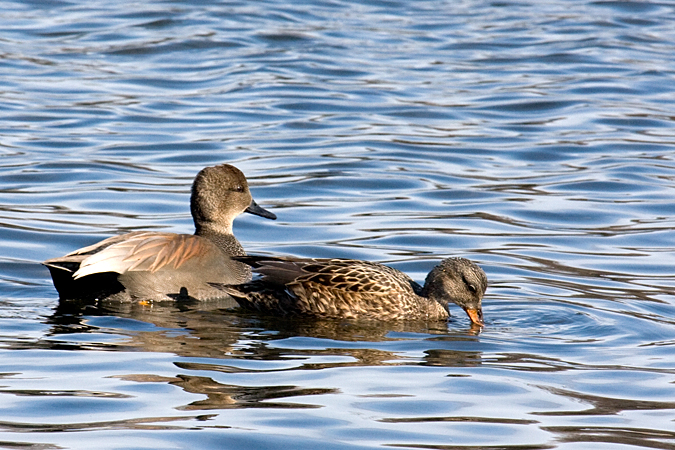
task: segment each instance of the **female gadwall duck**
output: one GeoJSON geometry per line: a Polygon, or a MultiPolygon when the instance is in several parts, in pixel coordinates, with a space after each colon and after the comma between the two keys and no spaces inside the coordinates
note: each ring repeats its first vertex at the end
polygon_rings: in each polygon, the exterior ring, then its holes
{"type": "Polygon", "coordinates": [[[350,318],[363,317],[381,320],[414,319],[442,320],[449,318],[448,303],[454,303],[463,308],[474,324],[483,325],[481,301],[487,286],[487,278],[482,269],[472,262],[463,258],[449,258],[444,260],[428,274],[423,288],[402,272],[380,264],[349,259],[306,259],[245,256],[235,258],[251,266],[260,278],[244,284],[213,283],[213,287],[218,287],[231,296],[245,309],[281,315],[293,315],[323,318],[350,318]]]}
{"type": "Polygon", "coordinates": [[[230,165],[225,164],[200,170],[193,183],[191,194],[191,211],[196,230],[194,235],[146,231],[134,232],[109,238],[61,257],[47,260],[43,264],[49,268],[54,284],[62,299],[133,301],[140,300],[158,301],[185,298],[201,300],[223,297],[222,292],[206,283],[216,281],[236,284],[251,280],[250,266],[231,260],[231,256],[245,255],[244,249],[232,233],[233,219],[244,212],[275,220],[275,215],[257,205],[251,196],[245,176],[241,171],[230,165]]]}

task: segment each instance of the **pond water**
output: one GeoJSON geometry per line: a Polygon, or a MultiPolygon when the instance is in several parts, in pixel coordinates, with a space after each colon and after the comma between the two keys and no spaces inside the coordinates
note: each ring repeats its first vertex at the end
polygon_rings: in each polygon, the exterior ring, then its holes
{"type": "Polygon", "coordinates": [[[191,1],[89,2],[55,1],[0,1],[0,449],[412,448],[425,449],[675,448],[675,4],[649,1],[417,1],[197,2],[191,1]],[[235,233],[249,253],[311,257],[348,257],[388,263],[420,281],[442,257],[463,256],[478,262],[491,281],[483,302],[486,326],[476,331],[458,307],[447,323],[280,320],[244,313],[226,302],[83,306],[60,301],[42,261],[127,230],[193,231],[188,205],[191,180],[203,166],[231,162],[247,174],[255,200],[278,216],[276,223],[248,215],[235,220],[235,233]]]}

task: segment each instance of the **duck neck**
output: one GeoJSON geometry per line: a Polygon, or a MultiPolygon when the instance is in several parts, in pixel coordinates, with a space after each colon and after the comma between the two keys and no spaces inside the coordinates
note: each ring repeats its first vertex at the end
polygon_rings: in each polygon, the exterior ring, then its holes
{"type": "Polygon", "coordinates": [[[449,316],[448,306],[448,302],[442,298],[435,294],[434,290],[429,288],[429,284],[427,281],[424,286],[420,288],[419,295],[424,298],[427,305],[429,317],[444,318],[449,316]]]}
{"type": "Polygon", "coordinates": [[[195,223],[195,235],[208,239],[218,246],[223,251],[228,255],[237,256],[244,256],[246,254],[242,246],[232,233],[232,229],[231,226],[227,227],[218,226],[208,223],[195,223]]]}

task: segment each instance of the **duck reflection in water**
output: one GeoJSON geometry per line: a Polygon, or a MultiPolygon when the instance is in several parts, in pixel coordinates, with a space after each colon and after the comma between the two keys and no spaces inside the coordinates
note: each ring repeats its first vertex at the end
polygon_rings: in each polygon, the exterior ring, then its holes
{"type": "MultiPolygon", "coordinates": [[[[415,340],[431,338],[433,348],[438,347],[439,341],[467,340],[467,331],[449,331],[444,322],[316,319],[299,317],[292,319],[262,315],[232,308],[230,302],[219,301],[201,302],[192,301],[160,302],[151,304],[106,302],[98,305],[78,306],[77,301],[60,302],[46,322],[52,326],[47,338],[38,344],[43,348],[89,351],[95,348],[127,353],[140,351],[175,356],[176,373],[137,372],[138,368],[132,364],[122,373],[116,372],[115,377],[139,383],[168,383],[204,397],[179,406],[178,410],[189,411],[240,408],[311,408],[323,406],[317,396],[337,392],[332,386],[277,385],[275,377],[269,378],[270,383],[251,386],[251,378],[246,378],[241,385],[223,375],[229,373],[254,376],[271,372],[310,371],[356,367],[393,366],[412,364],[407,351],[412,334],[415,340]],[[84,333],[113,337],[109,341],[97,343],[81,338],[84,333]],[[313,339],[317,346],[305,347],[306,340],[294,341],[299,335],[313,339]],[[113,329],[107,317],[115,317],[113,329]],[[264,361],[272,362],[272,368],[265,365],[264,361]],[[298,348],[288,342],[299,342],[298,348]]],[[[414,364],[454,367],[480,366],[482,359],[480,352],[441,350],[425,350],[426,356],[414,364]]]]}

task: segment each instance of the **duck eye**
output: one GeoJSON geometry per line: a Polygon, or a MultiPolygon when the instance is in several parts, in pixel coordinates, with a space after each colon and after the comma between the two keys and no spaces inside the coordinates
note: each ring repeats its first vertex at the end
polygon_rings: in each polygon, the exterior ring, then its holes
{"type": "Polygon", "coordinates": [[[238,185],[235,187],[235,191],[239,192],[243,192],[244,190],[243,186],[242,185],[238,185]]]}
{"type": "Polygon", "coordinates": [[[475,293],[479,290],[478,289],[476,285],[470,282],[469,282],[463,275],[462,280],[470,292],[475,293]]]}

